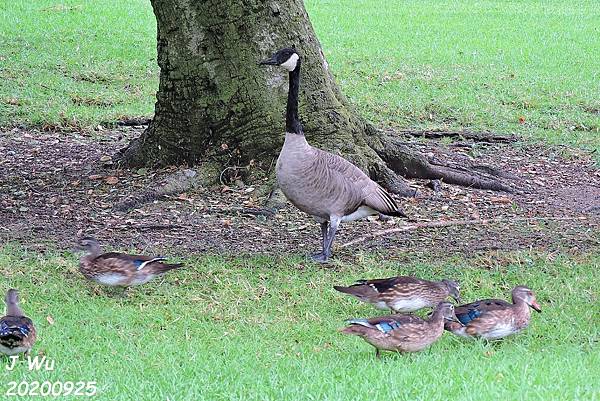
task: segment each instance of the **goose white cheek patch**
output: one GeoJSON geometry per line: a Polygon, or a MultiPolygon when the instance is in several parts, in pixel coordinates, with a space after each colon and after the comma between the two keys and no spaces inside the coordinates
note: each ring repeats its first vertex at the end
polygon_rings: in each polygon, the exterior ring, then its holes
{"type": "Polygon", "coordinates": [[[287,61],[281,64],[281,66],[289,71],[293,71],[296,68],[297,62],[299,58],[298,54],[294,53],[293,53],[287,61]]]}

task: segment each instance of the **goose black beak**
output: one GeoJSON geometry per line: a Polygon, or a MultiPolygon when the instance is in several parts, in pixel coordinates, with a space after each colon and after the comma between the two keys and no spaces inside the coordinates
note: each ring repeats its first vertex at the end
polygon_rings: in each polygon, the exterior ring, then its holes
{"type": "Polygon", "coordinates": [[[278,65],[277,61],[272,57],[267,59],[266,59],[259,62],[259,65],[278,65]]]}

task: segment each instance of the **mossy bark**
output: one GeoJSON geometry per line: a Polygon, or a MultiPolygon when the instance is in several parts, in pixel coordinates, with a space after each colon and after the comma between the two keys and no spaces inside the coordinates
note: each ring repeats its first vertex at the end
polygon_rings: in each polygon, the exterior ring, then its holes
{"type": "Polygon", "coordinates": [[[351,112],[346,101],[333,80],[301,0],[276,1],[238,0],[221,0],[194,2],[183,0],[151,0],[158,23],[158,61],[161,72],[154,119],[145,134],[127,150],[128,161],[132,164],[160,164],[195,163],[211,156],[228,154],[237,148],[242,162],[252,160],[270,162],[270,158],[276,156],[283,140],[285,106],[287,89],[287,74],[278,69],[259,67],[257,62],[279,48],[295,45],[303,57],[302,85],[300,113],[308,136],[313,143],[333,148],[338,146],[343,153],[355,153],[354,138],[359,139],[364,135],[366,124],[351,112]]]}
{"type": "Polygon", "coordinates": [[[214,171],[268,173],[281,147],[284,137],[284,120],[288,75],[279,69],[259,67],[256,63],[280,48],[294,46],[303,57],[301,77],[300,115],[307,138],[311,144],[341,154],[384,183],[392,191],[406,195],[413,191],[386,165],[385,140],[380,132],[358,117],[335,83],[301,0],[209,0],[205,1],[171,0],[151,0],[158,26],[158,63],[160,67],[160,80],[154,118],[145,132],[120,153],[120,160],[132,166],[141,165],[154,166],[172,164],[204,165],[215,181],[224,176],[214,171]]]}

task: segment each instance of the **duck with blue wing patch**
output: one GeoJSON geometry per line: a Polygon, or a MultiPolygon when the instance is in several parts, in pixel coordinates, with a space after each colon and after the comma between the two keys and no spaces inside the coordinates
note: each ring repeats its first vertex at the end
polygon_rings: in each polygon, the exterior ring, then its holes
{"type": "Polygon", "coordinates": [[[513,304],[499,299],[485,299],[456,307],[455,312],[459,322],[446,322],[445,329],[457,335],[464,337],[479,337],[491,340],[499,339],[520,332],[528,326],[530,319],[530,307],[541,313],[541,309],[533,293],[528,287],[518,286],[512,290],[512,296],[513,304]]]}
{"type": "Polygon", "coordinates": [[[36,339],[36,331],[32,320],[25,316],[19,305],[18,291],[14,289],[9,289],[5,297],[6,307],[6,315],[0,319],[0,352],[9,356],[24,353],[28,353],[31,349],[36,339]]]}
{"type": "Polygon", "coordinates": [[[121,286],[125,287],[139,285],[143,284],[158,276],[162,275],[171,270],[179,268],[183,266],[182,264],[172,264],[162,263],[167,259],[163,257],[152,257],[141,255],[132,255],[121,253],[113,252],[101,254],[98,241],[93,238],[88,237],[81,240],[78,247],[88,252],[81,257],[79,269],[82,274],[88,279],[107,286],[121,286]]]}
{"type": "Polygon", "coordinates": [[[416,311],[422,308],[433,308],[450,297],[460,303],[460,287],[456,282],[446,279],[436,282],[405,276],[399,276],[384,279],[360,280],[348,287],[340,286],[334,286],[334,290],[351,295],[364,302],[369,303],[380,309],[389,309],[394,313],[407,313],[416,311]]]}
{"type": "Polygon", "coordinates": [[[417,352],[427,347],[440,338],[444,330],[444,321],[457,321],[453,305],[447,302],[440,302],[428,320],[412,315],[403,315],[399,314],[368,319],[352,319],[347,321],[348,326],[340,330],[343,334],[357,335],[376,348],[376,356],[380,358],[380,350],[403,352],[417,352]]]}

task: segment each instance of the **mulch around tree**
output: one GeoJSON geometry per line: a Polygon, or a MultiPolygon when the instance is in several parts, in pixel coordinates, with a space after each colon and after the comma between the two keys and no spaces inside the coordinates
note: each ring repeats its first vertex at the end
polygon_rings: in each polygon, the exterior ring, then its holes
{"type": "MultiPolygon", "coordinates": [[[[16,242],[33,249],[72,249],[78,237],[89,235],[95,236],[110,249],[135,249],[140,252],[174,255],[212,253],[232,255],[245,254],[305,254],[319,250],[320,232],[317,223],[290,205],[270,217],[247,212],[263,205],[265,200],[253,186],[238,183],[198,189],[162,198],[126,211],[115,211],[114,206],[160,186],[166,178],[184,167],[158,169],[115,169],[110,157],[143,130],[143,126],[109,128],[89,134],[80,133],[27,131],[17,128],[0,132],[0,242],[16,242]]],[[[517,177],[514,181],[520,192],[501,193],[442,184],[438,192],[430,188],[428,180],[412,180],[411,185],[416,191],[416,197],[397,199],[410,217],[409,221],[372,219],[343,224],[336,242],[336,256],[342,260],[360,252],[382,252],[391,256],[412,253],[431,255],[471,254],[496,250],[523,250],[586,252],[600,248],[600,174],[591,155],[580,150],[524,144],[428,141],[408,138],[412,145],[431,157],[460,165],[473,162],[490,165],[517,177]],[[487,224],[453,225],[392,233],[368,238],[351,246],[341,245],[367,234],[400,227],[405,224],[426,224],[437,221],[495,219],[487,224]],[[574,218],[559,221],[553,218],[574,218]]]]}

